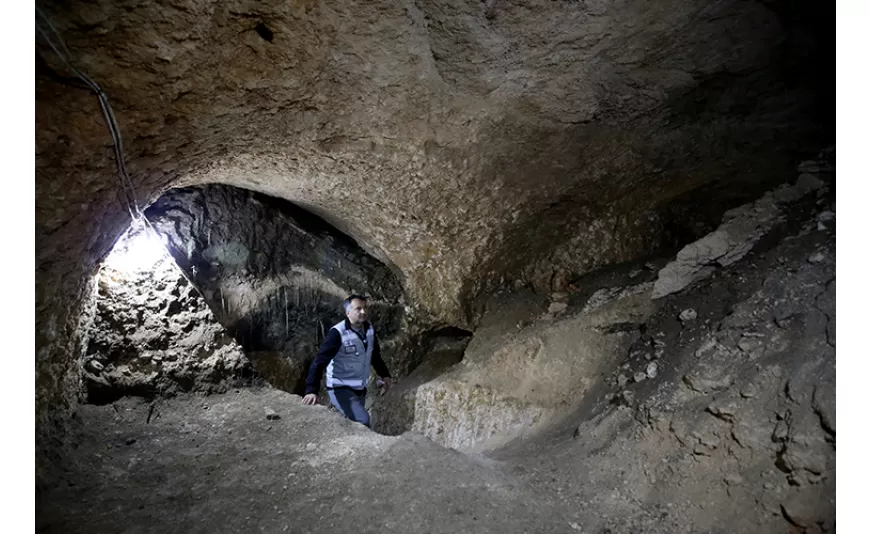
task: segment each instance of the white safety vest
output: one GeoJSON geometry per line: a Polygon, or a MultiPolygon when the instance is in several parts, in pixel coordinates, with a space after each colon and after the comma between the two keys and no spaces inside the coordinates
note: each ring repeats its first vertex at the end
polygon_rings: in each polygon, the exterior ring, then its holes
{"type": "Polygon", "coordinates": [[[365,337],[365,342],[353,331],[347,327],[344,320],[332,327],[341,334],[342,345],[326,369],[326,388],[347,387],[360,390],[366,387],[370,373],[372,354],[374,346],[375,334],[373,326],[369,324],[365,337]]]}

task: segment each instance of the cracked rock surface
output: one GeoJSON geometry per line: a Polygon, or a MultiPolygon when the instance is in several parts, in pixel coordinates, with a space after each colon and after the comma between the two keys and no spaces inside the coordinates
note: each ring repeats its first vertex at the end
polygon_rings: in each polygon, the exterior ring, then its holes
{"type": "MultiPolygon", "coordinates": [[[[704,278],[657,300],[639,335],[616,363],[562,420],[525,442],[516,441],[492,454],[522,478],[579,508],[585,525],[620,532],[650,531],[661,532],[832,532],[836,530],[835,313],[835,241],[831,194],[826,185],[783,204],[782,219],[758,236],[745,236],[756,243],[729,266],[717,266],[704,278]],[[656,363],[655,377],[648,376],[650,363],[656,363]],[[692,321],[684,321],[688,308],[694,311],[692,321]]],[[[673,272],[667,266],[659,272],[659,280],[673,272]]],[[[728,216],[718,232],[732,227],[728,216]]]]}

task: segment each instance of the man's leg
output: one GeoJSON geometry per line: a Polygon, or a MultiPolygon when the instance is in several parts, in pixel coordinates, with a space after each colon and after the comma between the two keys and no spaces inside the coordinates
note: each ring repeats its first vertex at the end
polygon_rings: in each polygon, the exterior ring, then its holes
{"type": "Polygon", "coordinates": [[[368,413],[365,408],[365,393],[346,388],[337,388],[339,389],[327,390],[332,403],[342,415],[353,421],[358,422],[370,428],[370,418],[368,413]]]}

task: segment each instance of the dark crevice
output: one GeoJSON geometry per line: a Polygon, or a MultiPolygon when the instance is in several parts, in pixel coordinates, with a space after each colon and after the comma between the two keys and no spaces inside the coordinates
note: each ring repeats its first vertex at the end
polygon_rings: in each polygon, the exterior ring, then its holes
{"type": "Polygon", "coordinates": [[[825,416],[821,410],[814,407],[814,411],[819,418],[821,428],[829,435],[832,440],[835,440],[836,436],[835,430],[830,426],[825,416]]]}
{"type": "Polygon", "coordinates": [[[638,332],[642,334],[646,330],[646,325],[642,323],[630,322],[622,322],[618,323],[615,323],[600,327],[594,327],[599,331],[606,334],[613,334],[621,332],[629,333],[634,332],[638,332]]]}
{"type": "Polygon", "coordinates": [[[414,349],[409,351],[407,367],[407,373],[409,374],[428,361],[428,366],[440,369],[445,369],[460,362],[464,359],[465,351],[473,337],[473,332],[454,326],[444,326],[435,329],[426,331],[418,335],[412,343],[414,349]]]}
{"type": "Polygon", "coordinates": [[[830,286],[836,280],[836,276],[824,282],[824,289],[816,295],[813,301],[813,308],[823,314],[826,320],[825,327],[825,340],[827,345],[834,349],[836,348],[834,343],[832,343],[830,330],[831,316],[818,305],[819,298],[827,292],[830,286]]]}
{"type": "Polygon", "coordinates": [[[274,37],[274,33],[262,22],[259,22],[254,29],[260,37],[266,41],[271,43],[274,37]]]}
{"type": "Polygon", "coordinates": [[[473,333],[467,330],[458,327],[452,326],[448,326],[437,329],[429,334],[433,337],[445,337],[458,338],[469,337],[473,336],[473,333]]]}

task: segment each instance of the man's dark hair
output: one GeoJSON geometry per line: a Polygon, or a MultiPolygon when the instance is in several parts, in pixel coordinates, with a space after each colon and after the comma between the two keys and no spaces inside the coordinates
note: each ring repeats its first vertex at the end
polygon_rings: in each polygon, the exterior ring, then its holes
{"type": "Polygon", "coordinates": [[[357,299],[362,300],[367,302],[367,297],[361,295],[353,294],[344,300],[343,306],[346,312],[349,311],[353,300],[357,299]]]}

